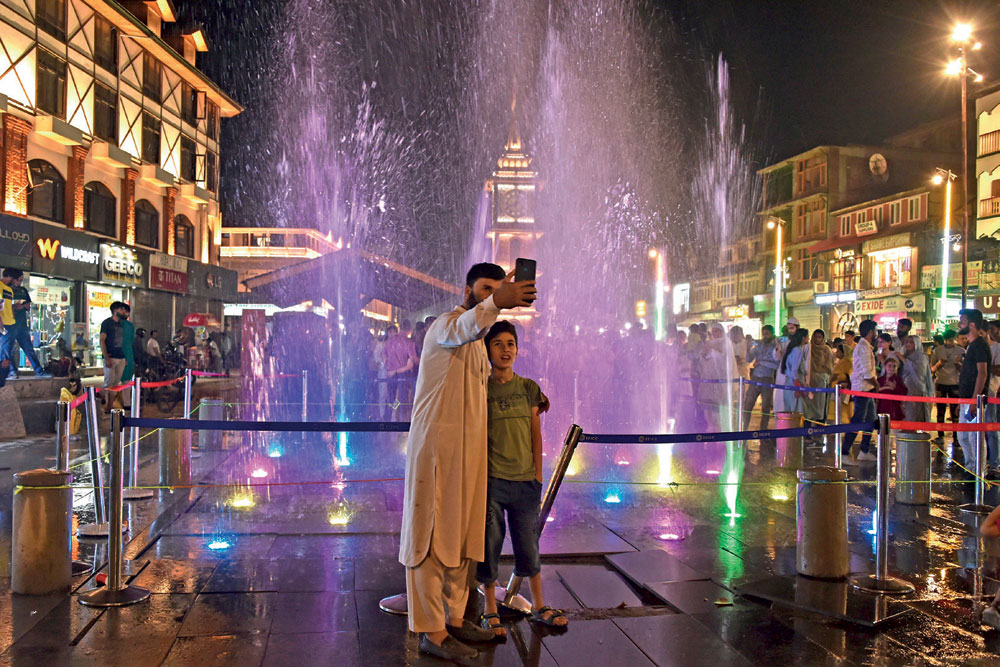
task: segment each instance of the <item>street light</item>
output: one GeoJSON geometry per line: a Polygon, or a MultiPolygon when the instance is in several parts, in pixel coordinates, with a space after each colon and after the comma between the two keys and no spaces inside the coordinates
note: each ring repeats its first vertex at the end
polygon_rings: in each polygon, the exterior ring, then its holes
{"type": "Polygon", "coordinates": [[[971,24],[962,22],[955,25],[951,37],[958,50],[958,57],[947,64],[946,73],[951,76],[959,76],[961,83],[962,142],[963,160],[962,170],[963,180],[963,223],[961,308],[967,307],[968,277],[969,219],[968,208],[969,192],[968,169],[967,113],[968,93],[967,85],[970,75],[976,83],[983,81],[983,76],[969,68],[966,55],[967,50],[979,50],[982,45],[973,38],[971,24]]]}
{"type": "Polygon", "coordinates": [[[767,229],[776,230],[776,246],[774,276],[774,328],[776,335],[781,331],[780,318],[780,297],[783,287],[784,272],[782,258],[782,234],[783,222],[780,218],[770,217],[767,223],[767,229]]]}
{"type": "MultiPolygon", "coordinates": [[[[941,296],[941,306],[940,319],[944,320],[947,314],[947,304],[948,282],[950,275],[950,250],[949,245],[951,241],[950,226],[952,202],[952,182],[958,176],[949,169],[937,168],[932,182],[937,185],[945,183],[944,226],[944,233],[942,241],[942,273],[941,296]]],[[[963,285],[963,308],[965,290],[963,285]]]]}

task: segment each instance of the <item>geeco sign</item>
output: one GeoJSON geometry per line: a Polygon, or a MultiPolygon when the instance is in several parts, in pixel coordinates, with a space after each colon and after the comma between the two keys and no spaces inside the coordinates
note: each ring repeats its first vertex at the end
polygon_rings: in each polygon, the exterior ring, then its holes
{"type": "Polygon", "coordinates": [[[132,249],[111,244],[101,244],[101,276],[102,280],[118,282],[141,287],[144,270],[138,253],[132,249]]]}

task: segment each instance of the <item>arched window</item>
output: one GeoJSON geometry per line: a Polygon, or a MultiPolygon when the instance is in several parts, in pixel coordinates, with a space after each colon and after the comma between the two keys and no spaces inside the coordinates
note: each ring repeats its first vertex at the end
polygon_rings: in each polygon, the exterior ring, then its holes
{"type": "Polygon", "coordinates": [[[93,232],[115,238],[116,222],[116,198],[109,188],[100,181],[91,181],[84,186],[84,216],[86,229],[93,232]]]}
{"type": "Polygon", "coordinates": [[[159,214],[155,207],[146,198],[135,202],[135,240],[136,244],[154,248],[158,248],[159,214]]]}
{"type": "Polygon", "coordinates": [[[64,221],[65,205],[65,181],[56,168],[45,160],[37,159],[28,162],[30,185],[28,193],[28,214],[61,223],[64,221]]]}
{"type": "Polygon", "coordinates": [[[184,214],[175,216],[174,232],[175,238],[175,254],[182,257],[194,258],[194,226],[184,214]]]}

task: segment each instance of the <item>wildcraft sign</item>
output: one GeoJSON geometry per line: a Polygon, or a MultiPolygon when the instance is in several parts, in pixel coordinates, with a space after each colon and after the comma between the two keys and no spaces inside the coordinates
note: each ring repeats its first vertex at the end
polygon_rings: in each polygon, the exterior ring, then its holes
{"type": "Polygon", "coordinates": [[[186,258],[158,253],[150,256],[149,287],[155,289],[184,293],[188,293],[188,262],[186,258]]]}
{"type": "Polygon", "coordinates": [[[145,272],[139,253],[130,248],[109,244],[101,244],[101,279],[105,281],[116,282],[138,287],[143,285],[145,272]]]}
{"type": "Polygon", "coordinates": [[[34,238],[32,260],[32,271],[44,275],[75,280],[99,280],[100,249],[98,240],[84,233],[69,229],[36,222],[34,226],[34,238]]]}

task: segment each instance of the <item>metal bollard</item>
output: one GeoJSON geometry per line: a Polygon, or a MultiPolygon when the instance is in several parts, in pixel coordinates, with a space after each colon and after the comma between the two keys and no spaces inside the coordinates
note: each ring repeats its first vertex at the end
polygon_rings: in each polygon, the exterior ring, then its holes
{"type": "MultiPolygon", "coordinates": [[[[138,426],[132,426],[126,459],[128,471],[129,488],[125,489],[123,497],[127,500],[137,500],[153,498],[154,494],[152,489],[139,488],[138,472],[139,466],[139,444],[140,438],[138,426]]],[[[141,380],[138,376],[133,379],[130,417],[135,418],[141,417],[141,380]]]]}
{"type": "Polygon", "coordinates": [[[68,471],[37,469],[14,474],[11,580],[11,591],[18,594],[39,595],[68,590],[72,580],[71,544],[72,504],[72,474],[68,471]]]}
{"type": "Polygon", "coordinates": [[[191,431],[187,430],[169,429],[159,429],[158,436],[159,460],[159,485],[166,486],[188,485],[191,481],[191,431]]]}
{"type": "Polygon", "coordinates": [[[55,469],[59,471],[68,471],[70,458],[69,449],[69,437],[71,414],[70,403],[65,401],[59,401],[57,405],[56,436],[56,448],[55,469]]]}
{"type": "Polygon", "coordinates": [[[301,370],[301,380],[302,384],[301,389],[302,398],[301,417],[302,422],[308,422],[308,370],[301,370]]]}
{"type": "Polygon", "coordinates": [[[903,594],[913,592],[914,588],[910,583],[888,575],[889,506],[890,462],[889,416],[885,414],[878,414],[878,422],[876,500],[877,523],[875,540],[876,572],[870,575],[864,575],[852,579],[852,584],[857,588],[866,592],[881,594],[903,594]]]}
{"type": "Polygon", "coordinates": [[[738,394],[737,401],[738,421],[737,430],[742,431],[746,429],[747,416],[744,412],[743,407],[745,392],[745,379],[740,375],[738,385],[738,394]]]}
{"type": "Polygon", "coordinates": [[[190,418],[192,401],[193,379],[192,369],[185,369],[185,382],[183,406],[184,413],[182,418],[186,419],[190,418]]]}
{"type": "MultiPolygon", "coordinates": [[[[200,407],[198,411],[198,417],[199,421],[222,421],[224,418],[224,406],[221,399],[213,398],[203,398],[200,402],[200,407]]],[[[222,449],[223,439],[223,432],[219,430],[205,429],[200,429],[198,433],[198,438],[199,448],[204,448],[209,447],[213,449],[222,449]]]]}
{"type": "MultiPolygon", "coordinates": [[[[834,386],[835,408],[834,423],[838,426],[842,424],[842,412],[841,387],[839,383],[834,386]]],[[[842,451],[843,433],[836,433],[834,436],[834,468],[842,468],[842,451]]]]}
{"type": "Polygon", "coordinates": [[[579,394],[578,389],[579,371],[574,371],[573,378],[573,422],[574,424],[579,422],[579,394]]]}
{"type": "MultiPolygon", "coordinates": [[[[536,534],[540,536],[544,528],[552,506],[570,463],[583,431],[578,425],[573,424],[568,431],[564,441],[564,445],[554,466],[552,474],[542,500],[536,525],[536,534]]],[[[506,607],[529,614],[532,604],[518,594],[522,581],[522,577],[512,574],[507,584],[504,598],[501,604],[506,607]]]]}
{"type": "Polygon", "coordinates": [[[110,527],[108,535],[108,575],[106,585],[78,597],[81,604],[93,607],[119,607],[137,603],[149,598],[150,590],[124,584],[122,580],[122,551],[124,464],[124,436],[122,422],[124,413],[120,410],[113,410],[111,418],[111,502],[110,527]]]}
{"type": "MultiPolygon", "coordinates": [[[[802,464],[802,437],[785,437],[776,439],[777,461],[780,467],[798,469],[802,464]]],[[[795,412],[777,412],[776,417],[776,428],[780,430],[785,429],[801,428],[803,424],[803,417],[801,413],[795,412]]]]}
{"type": "MultiPolygon", "coordinates": [[[[976,474],[974,503],[982,513],[988,513],[991,509],[984,507],[985,479],[986,473],[985,467],[987,457],[985,431],[978,430],[976,440],[975,473],[976,474]]],[[[977,397],[977,414],[976,423],[980,425],[984,424],[986,420],[987,397],[980,393],[977,397]]]]}
{"type": "Polygon", "coordinates": [[[896,434],[896,471],[895,502],[914,505],[925,505],[930,503],[931,493],[931,434],[924,432],[901,431],[896,434]]]}
{"type": "Polygon", "coordinates": [[[797,470],[796,516],[797,536],[796,554],[798,574],[812,577],[830,579],[841,579],[849,575],[849,550],[848,539],[846,470],[824,466],[797,470]]]}

